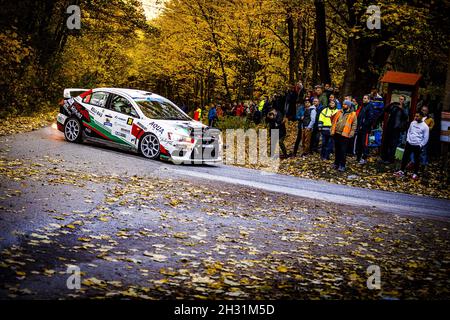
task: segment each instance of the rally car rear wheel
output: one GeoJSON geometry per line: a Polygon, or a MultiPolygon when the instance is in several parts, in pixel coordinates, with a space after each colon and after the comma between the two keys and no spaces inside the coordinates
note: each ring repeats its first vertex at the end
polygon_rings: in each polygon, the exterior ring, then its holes
{"type": "Polygon", "coordinates": [[[81,139],[81,128],[82,130],[81,124],[79,120],[75,118],[69,118],[66,122],[64,126],[64,131],[65,139],[70,142],[79,142],[81,139]]]}
{"type": "Polygon", "coordinates": [[[159,157],[160,153],[160,144],[158,138],[153,134],[145,134],[141,139],[139,145],[139,149],[143,156],[150,159],[156,159],[159,157]]]}

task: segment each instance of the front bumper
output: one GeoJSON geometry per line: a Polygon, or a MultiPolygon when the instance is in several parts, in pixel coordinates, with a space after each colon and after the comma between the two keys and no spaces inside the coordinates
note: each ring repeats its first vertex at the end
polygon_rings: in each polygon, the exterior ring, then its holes
{"type": "Polygon", "coordinates": [[[175,163],[218,163],[223,161],[222,153],[223,154],[222,150],[223,146],[221,137],[217,135],[217,138],[205,137],[196,140],[194,144],[186,143],[179,143],[174,145],[170,157],[171,161],[175,163]]]}

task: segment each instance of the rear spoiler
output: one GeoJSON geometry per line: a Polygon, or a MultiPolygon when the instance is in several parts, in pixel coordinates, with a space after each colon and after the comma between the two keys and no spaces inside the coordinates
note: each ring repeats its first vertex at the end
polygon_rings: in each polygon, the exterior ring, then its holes
{"type": "Polygon", "coordinates": [[[89,91],[93,91],[90,89],[70,88],[66,88],[68,89],[64,89],[64,91],[63,95],[64,99],[69,99],[73,97],[75,97],[83,93],[89,91]]]}

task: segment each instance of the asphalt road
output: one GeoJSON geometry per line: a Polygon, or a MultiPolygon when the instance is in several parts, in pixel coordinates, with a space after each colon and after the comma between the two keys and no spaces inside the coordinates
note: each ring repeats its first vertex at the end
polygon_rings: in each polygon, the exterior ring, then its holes
{"type": "Polygon", "coordinates": [[[93,145],[67,143],[64,139],[63,134],[55,129],[49,127],[37,131],[0,138],[0,145],[7,145],[9,150],[7,156],[11,158],[19,158],[38,159],[46,156],[63,158],[67,167],[79,168],[92,172],[99,172],[113,174],[143,175],[148,177],[173,178],[180,177],[230,183],[270,191],[314,199],[318,199],[338,204],[347,204],[362,207],[368,207],[390,213],[446,220],[450,220],[450,201],[428,197],[345,186],[330,183],[271,173],[239,167],[220,164],[216,165],[174,165],[170,163],[159,161],[150,161],[136,154],[93,145]]]}

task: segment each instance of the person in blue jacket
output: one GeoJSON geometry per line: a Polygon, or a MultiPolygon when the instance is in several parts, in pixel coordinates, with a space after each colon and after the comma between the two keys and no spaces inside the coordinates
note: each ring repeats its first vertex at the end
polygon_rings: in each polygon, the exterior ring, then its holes
{"type": "Polygon", "coordinates": [[[305,104],[309,109],[311,102],[310,104],[310,100],[306,99],[305,99],[303,104],[299,104],[297,107],[297,112],[294,119],[296,121],[298,121],[298,127],[297,136],[293,152],[293,156],[295,157],[298,151],[299,146],[302,139],[303,120],[304,118],[305,108],[305,104]]]}
{"type": "Polygon", "coordinates": [[[213,127],[217,118],[217,112],[216,107],[217,106],[213,105],[212,106],[208,113],[208,125],[209,127],[213,127]]]}

